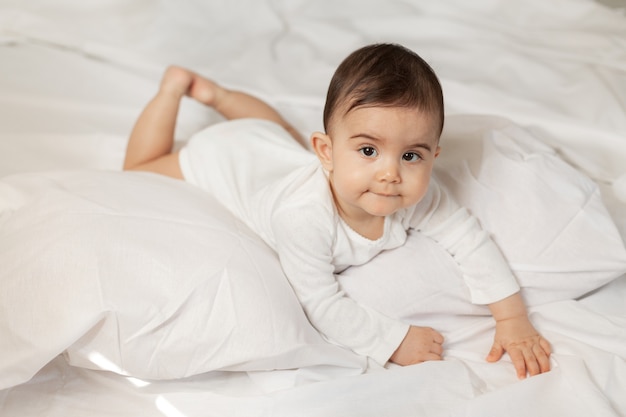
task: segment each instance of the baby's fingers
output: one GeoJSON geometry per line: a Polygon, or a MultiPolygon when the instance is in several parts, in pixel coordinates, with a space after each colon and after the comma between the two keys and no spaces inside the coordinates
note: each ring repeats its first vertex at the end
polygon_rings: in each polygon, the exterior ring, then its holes
{"type": "Polygon", "coordinates": [[[535,344],[531,346],[522,346],[508,349],[508,352],[511,359],[516,370],[517,375],[519,379],[525,379],[527,375],[533,376],[550,371],[550,364],[548,354],[540,344],[535,344]]]}
{"type": "Polygon", "coordinates": [[[525,354],[523,353],[521,349],[517,348],[510,348],[508,352],[514,366],[518,379],[525,379],[527,374],[527,366],[525,354]]]}
{"type": "MultiPolygon", "coordinates": [[[[538,374],[541,373],[541,369],[540,364],[533,348],[534,347],[524,347],[522,351],[524,358],[526,369],[526,373],[524,374],[524,378],[528,373],[531,377],[538,374]]],[[[519,378],[519,371],[518,376],[519,378]]]]}
{"type": "Polygon", "coordinates": [[[539,344],[547,356],[550,356],[551,352],[551,348],[550,344],[547,340],[542,337],[541,337],[539,341],[539,344]]]}
{"type": "Polygon", "coordinates": [[[549,344],[545,339],[541,339],[539,343],[533,346],[533,350],[536,358],[540,368],[540,373],[548,372],[550,369],[550,362],[549,357],[551,350],[549,344]]]}
{"type": "Polygon", "coordinates": [[[496,343],[494,343],[486,359],[489,362],[496,362],[500,360],[504,353],[504,349],[500,344],[496,343]]]}

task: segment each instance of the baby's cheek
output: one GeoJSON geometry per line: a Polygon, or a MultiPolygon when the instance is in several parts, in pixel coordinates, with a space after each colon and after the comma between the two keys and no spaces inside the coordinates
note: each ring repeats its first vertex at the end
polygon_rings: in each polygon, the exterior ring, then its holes
{"type": "Polygon", "coordinates": [[[365,175],[361,172],[355,169],[351,169],[348,167],[346,167],[342,174],[340,179],[341,185],[344,189],[353,189],[360,188],[361,185],[365,183],[365,175]]]}
{"type": "Polygon", "coordinates": [[[419,203],[423,199],[426,194],[428,187],[427,183],[418,182],[412,185],[410,194],[406,200],[410,200],[408,205],[413,205],[419,203]]]}

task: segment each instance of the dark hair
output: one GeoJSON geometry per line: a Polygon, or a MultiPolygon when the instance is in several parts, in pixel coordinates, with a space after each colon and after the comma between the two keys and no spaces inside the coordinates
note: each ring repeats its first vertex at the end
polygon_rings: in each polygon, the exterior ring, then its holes
{"type": "Polygon", "coordinates": [[[327,95],[323,117],[324,127],[327,131],[333,117],[338,110],[343,109],[345,114],[360,106],[414,107],[438,116],[440,132],[443,127],[444,120],[443,97],[441,86],[432,68],[416,53],[400,45],[394,44],[375,44],[360,48],[352,53],[340,64],[331,80],[327,95]]]}

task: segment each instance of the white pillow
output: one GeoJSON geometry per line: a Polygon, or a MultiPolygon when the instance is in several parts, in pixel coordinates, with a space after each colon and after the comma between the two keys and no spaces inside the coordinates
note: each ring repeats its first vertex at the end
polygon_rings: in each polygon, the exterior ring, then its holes
{"type": "MultiPolygon", "coordinates": [[[[626,273],[626,251],[621,237],[603,203],[598,188],[594,182],[562,160],[555,151],[526,131],[503,120],[486,117],[454,117],[447,120],[447,129],[441,143],[442,152],[436,173],[438,178],[451,192],[461,204],[469,208],[500,247],[511,266],[522,288],[522,295],[529,306],[579,297],[626,273]]],[[[481,314],[489,312],[485,307],[471,305],[459,268],[447,252],[419,233],[411,233],[405,246],[382,254],[364,266],[348,268],[339,279],[342,287],[350,296],[391,316],[414,322],[432,314],[481,314]]]]}
{"type": "Polygon", "coordinates": [[[365,362],[353,353],[324,341],[308,322],[282,271],[276,256],[261,240],[206,193],[186,183],[147,173],[123,173],[94,171],[15,175],[0,182],[0,389],[25,382],[50,360],[64,351],[71,364],[152,379],[178,378],[213,370],[248,370],[287,369],[324,364],[363,369],[365,362]]]}

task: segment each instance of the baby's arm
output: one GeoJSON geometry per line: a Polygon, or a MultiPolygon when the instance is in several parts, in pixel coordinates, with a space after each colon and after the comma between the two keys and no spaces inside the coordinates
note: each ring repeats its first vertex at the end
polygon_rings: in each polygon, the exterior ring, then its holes
{"type": "Polygon", "coordinates": [[[550,367],[549,356],[551,351],[549,342],[538,333],[530,322],[521,296],[519,292],[504,299],[488,305],[496,322],[496,332],[493,345],[487,357],[487,361],[492,362],[498,361],[503,355],[505,351],[509,354],[520,379],[525,378],[527,374],[534,375],[549,371],[550,367]]]}
{"type": "Polygon", "coordinates": [[[332,342],[351,349],[357,353],[371,358],[380,365],[385,364],[407,337],[410,332],[410,326],[358,303],[343,292],[336,278],[333,262],[336,241],[335,224],[335,216],[331,208],[311,196],[312,187],[304,187],[307,191],[305,196],[302,190],[295,191],[297,198],[275,211],[272,218],[272,227],[275,245],[282,267],[310,322],[319,332],[332,342]]]}
{"type": "Polygon", "coordinates": [[[416,208],[411,217],[411,226],[419,230],[439,243],[455,258],[462,272],[474,303],[488,305],[496,321],[496,334],[492,348],[487,358],[490,363],[499,360],[505,351],[509,353],[520,378],[548,371],[550,350],[549,343],[543,339],[531,324],[519,291],[520,289],[506,260],[494,242],[467,210],[461,208],[436,181],[432,181],[428,194],[416,208]]]}
{"type": "Polygon", "coordinates": [[[302,145],[306,146],[303,138],[278,112],[266,103],[245,93],[229,90],[208,79],[183,68],[173,66],[168,68],[163,77],[157,94],[146,106],[139,117],[132,131],[127,147],[124,165],[124,170],[147,170],[182,179],[177,153],[172,153],[175,126],[180,103],[183,97],[187,96],[215,109],[227,119],[248,118],[259,118],[272,121],[282,126],[302,145]]]}

